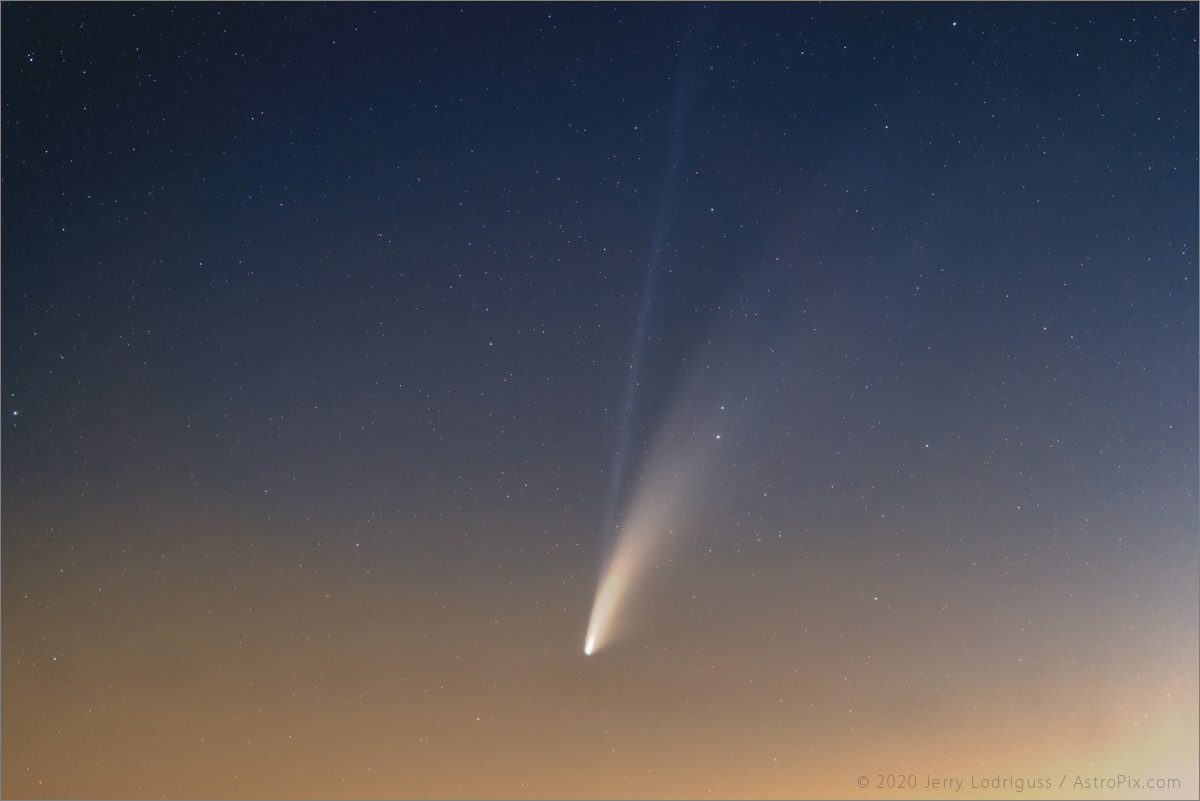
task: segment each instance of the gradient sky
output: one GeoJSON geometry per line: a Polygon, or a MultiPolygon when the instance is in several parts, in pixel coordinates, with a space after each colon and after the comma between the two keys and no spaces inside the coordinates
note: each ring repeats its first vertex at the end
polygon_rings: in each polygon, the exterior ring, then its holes
{"type": "Polygon", "coordinates": [[[2,4],[2,792],[7,797],[489,797],[1196,798],[1199,688],[1197,5],[1161,4],[316,5],[2,4]],[[609,643],[585,657],[584,634],[613,534],[608,518],[654,530],[609,643]]]}

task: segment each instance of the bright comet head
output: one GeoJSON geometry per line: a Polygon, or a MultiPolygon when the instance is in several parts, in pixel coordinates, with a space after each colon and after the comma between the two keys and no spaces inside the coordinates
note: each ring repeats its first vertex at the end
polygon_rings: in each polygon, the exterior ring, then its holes
{"type": "Polygon", "coordinates": [[[592,655],[594,648],[594,638],[588,637],[585,643],[584,650],[585,655],[592,655]]]}

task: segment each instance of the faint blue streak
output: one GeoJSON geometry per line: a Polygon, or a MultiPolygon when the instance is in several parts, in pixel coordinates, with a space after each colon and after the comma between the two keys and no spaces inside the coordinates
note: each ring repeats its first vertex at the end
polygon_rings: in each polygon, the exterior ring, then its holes
{"type": "Polygon", "coordinates": [[[622,499],[624,478],[630,457],[633,413],[639,384],[640,364],[659,270],[673,206],[678,172],[682,156],[684,127],[686,118],[688,90],[689,57],[686,50],[680,57],[668,147],[667,168],[660,197],[650,251],[632,343],[628,377],[618,420],[618,446],[614,456],[609,497],[606,509],[603,536],[605,556],[610,549],[616,528],[618,510],[622,499]]]}

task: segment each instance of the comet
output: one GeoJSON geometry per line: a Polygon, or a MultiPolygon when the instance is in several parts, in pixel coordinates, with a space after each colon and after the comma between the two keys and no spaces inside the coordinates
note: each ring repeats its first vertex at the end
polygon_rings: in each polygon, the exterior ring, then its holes
{"type": "Polygon", "coordinates": [[[754,389],[755,370],[772,351],[762,348],[775,334],[769,324],[777,317],[763,313],[785,296],[769,284],[744,286],[723,308],[743,312],[713,319],[713,336],[701,343],[681,386],[671,396],[673,400],[643,456],[643,466],[625,504],[625,472],[634,454],[634,408],[641,379],[641,362],[652,310],[656,276],[661,273],[683,156],[687,113],[695,89],[693,75],[704,73],[700,65],[711,20],[701,21],[680,54],[665,174],[631,352],[624,403],[619,410],[618,435],[602,538],[605,553],[583,644],[583,654],[591,657],[610,645],[627,624],[631,599],[644,590],[664,552],[691,516],[702,514],[713,467],[722,464],[722,454],[736,449],[738,435],[748,424],[744,417],[754,389]],[[737,401],[737,413],[726,413],[726,405],[737,401]]]}
{"type": "MultiPolygon", "coordinates": [[[[599,578],[584,643],[584,655],[593,655],[611,642],[625,620],[626,602],[635,589],[644,584],[672,539],[688,507],[700,500],[692,496],[701,486],[700,476],[712,462],[715,441],[708,428],[720,421],[712,420],[701,430],[694,430],[694,416],[677,408],[665,430],[657,439],[661,446],[650,457],[633,494],[632,500],[617,532],[615,544],[599,578]],[[681,430],[683,421],[687,421],[687,431],[681,430]]],[[[684,399],[692,399],[693,393],[684,393],[684,399]]]]}
{"type": "Polygon", "coordinates": [[[585,641],[584,652],[590,656],[607,641],[613,631],[614,623],[631,582],[639,578],[644,570],[651,551],[652,539],[644,533],[640,536],[628,530],[622,530],[619,534],[616,548],[601,577],[594,601],[585,641]]]}
{"type": "Polygon", "coordinates": [[[670,395],[671,401],[653,435],[630,492],[630,500],[614,523],[615,538],[602,563],[583,645],[584,654],[591,657],[607,648],[628,625],[633,600],[646,594],[647,586],[669,549],[706,519],[706,508],[721,494],[723,481],[733,475],[751,443],[761,442],[765,435],[762,396],[777,392],[786,375],[776,354],[789,351],[787,333],[795,328],[794,322],[780,324],[791,313],[785,292],[772,296],[780,276],[770,271],[736,293],[738,313],[714,322],[710,335],[689,360],[690,368],[680,385],[670,395]]]}
{"type": "MultiPolygon", "coordinates": [[[[602,535],[607,545],[615,527],[624,487],[624,477],[633,447],[633,413],[641,371],[641,360],[651,315],[656,279],[661,270],[683,153],[689,95],[693,92],[692,63],[701,51],[700,42],[693,41],[681,51],[668,139],[666,175],[661,190],[658,209],[633,338],[624,402],[620,407],[617,444],[611,476],[611,485],[602,535]]],[[[584,654],[590,656],[606,643],[629,586],[642,575],[650,558],[661,543],[662,535],[646,520],[638,517],[639,511],[636,500],[633,506],[634,513],[625,516],[631,522],[617,529],[615,546],[605,549],[609,554],[595,597],[584,645],[584,654]]]]}
{"type": "Polygon", "coordinates": [[[584,644],[584,653],[589,656],[609,641],[624,600],[631,585],[644,575],[659,539],[653,528],[643,528],[639,530],[623,529],[619,532],[617,544],[611,559],[603,571],[595,597],[584,644]]]}

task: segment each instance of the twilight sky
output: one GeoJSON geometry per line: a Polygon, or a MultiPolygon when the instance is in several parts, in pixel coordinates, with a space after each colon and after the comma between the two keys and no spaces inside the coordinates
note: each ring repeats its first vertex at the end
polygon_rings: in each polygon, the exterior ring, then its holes
{"type": "Polygon", "coordinates": [[[0,790],[6,797],[367,797],[1196,798],[1198,780],[1198,214],[1197,4],[371,4],[2,4],[2,34],[2,514],[0,790]],[[594,655],[583,654],[594,598],[608,574],[620,599],[594,655]]]}

